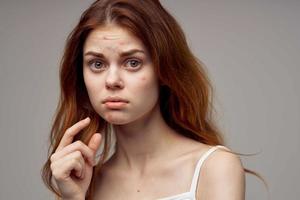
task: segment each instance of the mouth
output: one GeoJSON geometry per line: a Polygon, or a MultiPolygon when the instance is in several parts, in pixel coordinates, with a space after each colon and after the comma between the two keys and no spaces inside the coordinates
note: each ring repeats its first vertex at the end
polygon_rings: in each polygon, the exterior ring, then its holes
{"type": "Polygon", "coordinates": [[[125,107],[129,102],[129,101],[118,96],[109,96],[102,101],[102,103],[107,107],[105,108],[112,109],[121,109],[125,107]]]}
{"type": "Polygon", "coordinates": [[[111,102],[122,103],[128,103],[129,101],[120,97],[114,97],[110,96],[106,98],[101,102],[104,104],[108,103],[106,102],[113,103],[111,102]]]}
{"type": "Polygon", "coordinates": [[[128,103],[129,102],[119,101],[107,101],[104,103],[107,108],[113,109],[117,109],[124,108],[124,105],[125,107],[128,103]]]}

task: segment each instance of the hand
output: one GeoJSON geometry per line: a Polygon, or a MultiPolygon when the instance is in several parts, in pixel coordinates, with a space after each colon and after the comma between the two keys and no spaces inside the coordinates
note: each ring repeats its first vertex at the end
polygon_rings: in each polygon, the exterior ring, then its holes
{"type": "Polygon", "coordinates": [[[87,145],[80,141],[73,142],[74,136],[90,123],[90,118],[87,118],[78,122],[71,127],[67,129],[58,146],[55,152],[51,156],[50,160],[51,164],[50,166],[54,180],[58,188],[61,193],[63,199],[85,199],[85,195],[90,184],[92,176],[93,171],[93,167],[96,165],[95,156],[100,144],[102,136],[98,133],[94,134],[87,145]]]}

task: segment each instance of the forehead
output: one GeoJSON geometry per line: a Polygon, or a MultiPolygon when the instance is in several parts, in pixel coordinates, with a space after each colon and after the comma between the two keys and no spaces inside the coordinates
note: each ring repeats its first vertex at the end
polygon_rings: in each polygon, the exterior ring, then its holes
{"type": "Polygon", "coordinates": [[[125,29],[119,26],[115,25],[107,25],[105,26],[99,27],[90,32],[84,44],[84,51],[86,51],[91,49],[95,49],[110,47],[110,48],[114,47],[123,48],[138,48],[146,50],[141,40],[125,29]]]}

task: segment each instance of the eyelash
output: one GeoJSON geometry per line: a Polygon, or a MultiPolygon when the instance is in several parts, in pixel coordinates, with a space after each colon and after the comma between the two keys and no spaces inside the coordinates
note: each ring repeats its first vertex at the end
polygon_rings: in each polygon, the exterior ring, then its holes
{"type": "MultiPolygon", "coordinates": [[[[102,68],[103,64],[104,66],[105,64],[106,63],[98,59],[93,59],[88,62],[88,66],[92,68],[96,71],[101,71],[101,69],[99,69],[96,68],[91,65],[95,64],[97,62],[101,64],[101,68],[102,68]]],[[[139,66],[143,63],[138,59],[127,59],[125,63],[127,64],[128,63],[132,61],[134,61],[138,63],[138,66],[139,66]]],[[[133,70],[136,70],[140,68],[140,67],[134,67],[133,70]]]]}

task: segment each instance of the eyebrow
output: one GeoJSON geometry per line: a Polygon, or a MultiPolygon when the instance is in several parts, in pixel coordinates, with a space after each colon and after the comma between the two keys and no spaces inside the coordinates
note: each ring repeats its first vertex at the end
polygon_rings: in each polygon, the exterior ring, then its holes
{"type": "MultiPolygon", "coordinates": [[[[143,50],[137,49],[133,49],[128,51],[122,52],[118,55],[121,57],[124,57],[129,56],[136,53],[141,53],[146,54],[143,50]]],[[[97,52],[89,51],[84,54],[85,56],[90,55],[97,57],[103,58],[105,57],[104,54],[97,52]]]]}

